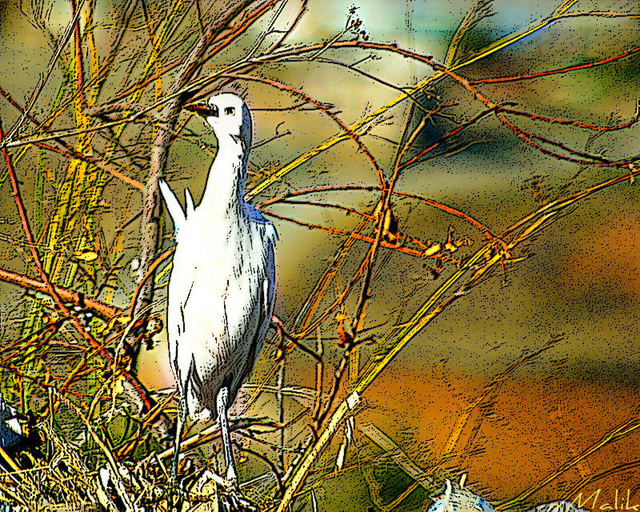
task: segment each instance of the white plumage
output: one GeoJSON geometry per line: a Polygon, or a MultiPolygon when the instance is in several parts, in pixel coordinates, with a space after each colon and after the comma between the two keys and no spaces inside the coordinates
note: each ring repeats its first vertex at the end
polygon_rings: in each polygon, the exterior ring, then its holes
{"type": "Polygon", "coordinates": [[[195,208],[190,193],[186,190],[186,213],[165,181],[160,182],[161,191],[176,230],[176,250],[169,284],[167,320],[170,362],[182,397],[182,410],[178,422],[176,449],[172,471],[175,476],[181,432],[188,414],[195,419],[208,418],[215,409],[220,422],[227,465],[227,479],[234,484],[237,480],[229,436],[226,414],[243,381],[251,371],[269,326],[273,305],[275,281],[274,247],[277,237],[274,226],[243,198],[248,154],[251,143],[251,119],[249,110],[241,98],[230,92],[211,97],[207,105],[196,105],[190,108],[203,115],[218,139],[218,151],[210,171],[201,203],[195,208]]]}
{"type": "Polygon", "coordinates": [[[25,439],[21,426],[17,418],[17,409],[4,401],[4,397],[0,393],[0,448],[7,448],[19,443],[25,439]]]}

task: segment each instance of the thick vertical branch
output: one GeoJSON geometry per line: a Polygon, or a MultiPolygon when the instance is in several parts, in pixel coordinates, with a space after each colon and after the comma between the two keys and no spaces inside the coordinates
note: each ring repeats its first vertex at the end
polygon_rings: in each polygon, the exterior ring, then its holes
{"type": "Polygon", "coordinates": [[[316,395],[312,415],[314,419],[312,430],[316,441],[318,436],[318,432],[320,428],[318,421],[320,415],[322,404],[323,378],[324,371],[323,350],[323,346],[320,327],[317,328],[317,353],[320,357],[316,362],[316,395]]]}
{"type": "MultiPolygon", "coordinates": [[[[168,92],[172,99],[166,102],[161,114],[163,120],[159,125],[151,149],[149,174],[144,191],[143,217],[141,228],[141,268],[143,276],[147,274],[157,256],[159,248],[161,203],[158,182],[164,175],[171,145],[173,141],[177,121],[182,107],[183,99],[181,93],[186,91],[190,82],[197,76],[206,60],[209,47],[217,37],[228,27],[230,23],[256,1],[254,0],[244,0],[226,11],[224,16],[216,20],[197,40],[181,66],[168,92]]],[[[142,287],[133,310],[135,318],[145,317],[153,300],[154,290],[153,275],[142,287]]],[[[263,0],[256,6],[256,11],[267,8],[275,4],[275,0],[263,0]]],[[[134,346],[134,357],[136,361],[141,347],[134,346]]]]}
{"type": "Polygon", "coordinates": [[[82,37],[80,28],[79,11],[77,0],[71,0],[71,6],[74,28],[74,47],[76,63],[76,83],[78,102],[78,110],[81,112],[86,105],[84,93],[84,71],[82,45],[82,37]]]}
{"type": "Polygon", "coordinates": [[[282,427],[279,433],[278,467],[279,474],[284,473],[285,469],[285,427],[284,429],[285,421],[284,396],[283,392],[285,373],[285,356],[281,349],[282,359],[278,372],[277,383],[277,395],[278,419],[279,423],[282,427]]]}
{"type": "MultiPolygon", "coordinates": [[[[159,247],[161,206],[160,202],[158,180],[163,177],[167,162],[171,143],[173,139],[172,135],[180,109],[179,99],[172,99],[164,108],[162,113],[164,120],[158,130],[151,149],[149,176],[143,192],[144,199],[143,210],[143,218],[141,228],[141,262],[142,274],[145,275],[151,267],[157,255],[159,247]]],[[[140,317],[153,300],[153,289],[154,281],[151,277],[143,284],[133,309],[134,318],[140,317]]],[[[136,358],[140,347],[135,346],[134,351],[136,358]]]]}

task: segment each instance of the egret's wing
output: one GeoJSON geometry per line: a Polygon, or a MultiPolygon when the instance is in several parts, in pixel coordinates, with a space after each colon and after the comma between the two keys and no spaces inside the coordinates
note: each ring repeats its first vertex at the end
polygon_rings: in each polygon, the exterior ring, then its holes
{"type": "MultiPolygon", "coordinates": [[[[270,222],[265,220],[265,245],[263,249],[263,256],[265,264],[265,277],[262,284],[262,288],[260,296],[260,304],[261,308],[260,321],[258,329],[259,343],[262,343],[271,323],[271,319],[273,311],[274,301],[276,275],[274,249],[278,236],[274,227],[270,222]]],[[[258,353],[256,353],[253,359],[257,359],[258,353]]]]}
{"type": "Polygon", "coordinates": [[[174,223],[176,233],[184,223],[186,219],[185,214],[180,204],[172,190],[164,180],[160,179],[159,182],[160,189],[169,213],[174,223]]]}
{"type": "Polygon", "coordinates": [[[273,301],[269,299],[272,297],[271,286],[268,279],[264,279],[262,288],[259,292],[259,315],[255,337],[252,341],[246,360],[246,366],[243,375],[248,376],[251,372],[257,361],[263,341],[271,321],[272,307],[273,301]]]}
{"type": "Polygon", "coordinates": [[[248,203],[245,203],[245,210],[251,222],[253,222],[263,226],[265,240],[275,246],[275,244],[279,238],[276,230],[273,224],[268,220],[252,205],[248,203]]]}
{"type": "Polygon", "coordinates": [[[254,214],[252,220],[262,233],[261,239],[263,244],[260,258],[264,266],[260,271],[263,277],[262,282],[258,287],[254,303],[257,307],[257,315],[254,338],[251,342],[250,350],[247,356],[245,370],[242,374],[246,376],[249,374],[257,361],[262,344],[270,325],[274,302],[275,280],[275,271],[274,248],[277,234],[272,224],[261,216],[259,212],[251,207],[250,212],[254,214]]]}

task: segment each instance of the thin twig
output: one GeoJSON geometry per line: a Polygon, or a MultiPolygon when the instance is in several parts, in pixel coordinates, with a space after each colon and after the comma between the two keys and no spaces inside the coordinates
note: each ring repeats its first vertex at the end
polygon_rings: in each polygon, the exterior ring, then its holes
{"type": "Polygon", "coordinates": [[[608,64],[634,55],[640,51],[640,46],[612,57],[589,63],[577,65],[556,69],[543,71],[538,73],[526,74],[515,76],[490,78],[471,80],[468,82],[472,85],[496,83],[502,83],[525,80],[536,79],[579,70],[592,68],[608,64]]]}
{"type": "Polygon", "coordinates": [[[50,60],[46,71],[41,76],[40,81],[34,90],[24,112],[20,118],[9,131],[6,138],[12,140],[13,136],[20,128],[31,112],[40,94],[44,88],[47,82],[52,75],[54,67],[64,48],[73,34],[83,5],[86,0],[80,0],[80,4],[78,5],[74,16],[70,23],[67,27],[63,36],[59,43],[55,53],[50,60]]]}

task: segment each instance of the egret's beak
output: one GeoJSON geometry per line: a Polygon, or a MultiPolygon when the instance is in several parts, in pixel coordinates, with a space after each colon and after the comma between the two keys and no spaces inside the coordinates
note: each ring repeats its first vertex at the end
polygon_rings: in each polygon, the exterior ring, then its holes
{"type": "Polygon", "coordinates": [[[214,105],[215,106],[210,106],[205,103],[194,103],[188,105],[184,107],[185,109],[198,114],[203,117],[218,117],[219,113],[218,112],[218,107],[214,105]]]}

